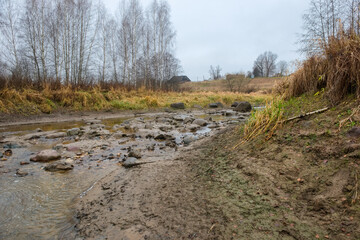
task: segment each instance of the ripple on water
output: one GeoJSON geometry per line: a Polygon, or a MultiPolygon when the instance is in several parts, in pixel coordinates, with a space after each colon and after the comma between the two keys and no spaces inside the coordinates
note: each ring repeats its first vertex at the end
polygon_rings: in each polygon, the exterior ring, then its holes
{"type": "MultiPolygon", "coordinates": [[[[53,173],[47,172],[41,169],[42,164],[32,163],[25,168],[29,175],[22,178],[16,177],[10,174],[0,176],[0,239],[57,239],[60,233],[72,227],[74,223],[72,208],[73,200],[96,179],[103,177],[110,170],[102,169],[90,173],[82,168],[75,168],[74,171],[67,173],[53,173]]],[[[21,154],[17,154],[16,158],[12,158],[13,163],[10,164],[17,167],[20,159],[28,158],[31,153],[24,150],[21,154]]]]}

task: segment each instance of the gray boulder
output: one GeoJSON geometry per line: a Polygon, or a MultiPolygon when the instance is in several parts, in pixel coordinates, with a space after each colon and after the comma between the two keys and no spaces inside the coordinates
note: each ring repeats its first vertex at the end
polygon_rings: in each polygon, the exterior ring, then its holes
{"type": "Polygon", "coordinates": [[[78,128],[73,128],[68,130],[67,131],[67,135],[70,136],[74,136],[79,135],[80,131],[80,129],[78,128]]]}
{"type": "Polygon", "coordinates": [[[31,158],[30,160],[36,162],[47,162],[57,160],[61,158],[61,156],[57,151],[53,150],[44,150],[40,152],[36,155],[37,156],[31,158]]]}
{"type": "Polygon", "coordinates": [[[252,108],[251,104],[248,102],[239,102],[239,103],[234,109],[234,111],[246,113],[244,112],[251,112],[252,108]]]}
{"type": "Polygon", "coordinates": [[[138,150],[132,150],[134,151],[130,151],[128,155],[128,157],[133,158],[140,159],[142,156],[140,151],[138,150]]]}
{"type": "Polygon", "coordinates": [[[174,117],[173,115],[173,119],[176,121],[182,122],[183,121],[190,116],[186,115],[175,115],[174,117]]]}
{"type": "Polygon", "coordinates": [[[59,162],[51,163],[44,167],[44,170],[52,172],[67,171],[72,170],[74,167],[75,166],[68,161],[61,161],[59,162]]]}
{"type": "Polygon", "coordinates": [[[181,103],[174,103],[170,105],[171,108],[178,109],[185,109],[185,104],[180,102],[181,103]]]}
{"type": "Polygon", "coordinates": [[[206,121],[202,119],[197,119],[195,120],[191,123],[199,126],[207,126],[208,125],[207,121],[206,121]]]}
{"type": "Polygon", "coordinates": [[[188,136],[185,136],[183,140],[184,144],[184,145],[188,145],[193,142],[197,140],[198,138],[196,136],[190,135],[186,135],[188,136]]]}
{"type": "Polygon", "coordinates": [[[222,103],[221,102],[217,102],[215,103],[211,103],[209,104],[209,108],[223,108],[224,107],[222,103]]]}
{"type": "Polygon", "coordinates": [[[175,140],[175,137],[167,134],[160,134],[154,137],[156,138],[153,139],[158,140],[175,140]]]}
{"type": "Polygon", "coordinates": [[[237,107],[239,103],[240,102],[235,102],[230,106],[233,108],[237,107]]]}

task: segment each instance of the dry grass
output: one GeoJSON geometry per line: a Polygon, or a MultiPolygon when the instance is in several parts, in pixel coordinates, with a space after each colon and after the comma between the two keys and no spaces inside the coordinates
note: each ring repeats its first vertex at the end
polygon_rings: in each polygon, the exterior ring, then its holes
{"type": "Polygon", "coordinates": [[[292,75],[287,85],[283,85],[286,89],[282,90],[287,98],[295,97],[305,93],[314,93],[323,89],[325,89],[325,95],[334,106],[339,103],[350,94],[355,94],[358,98],[360,95],[360,37],[354,34],[343,34],[336,38],[331,38],[328,45],[324,50],[322,54],[318,56],[314,56],[305,61],[299,70],[292,75]]]}
{"type": "MultiPolygon", "coordinates": [[[[225,79],[221,79],[219,80],[204,81],[198,82],[190,82],[182,84],[182,89],[186,91],[195,92],[222,92],[229,91],[229,88],[227,83],[225,79]]],[[[271,90],[274,86],[276,82],[280,81],[284,78],[254,78],[249,81],[244,87],[245,91],[247,89],[255,89],[251,92],[260,91],[267,91],[271,90]]],[[[235,83],[235,87],[236,89],[236,85],[235,83]]]]}
{"type": "Polygon", "coordinates": [[[263,94],[243,94],[228,92],[175,92],[153,91],[145,90],[144,88],[136,90],[116,89],[104,90],[99,87],[94,87],[88,90],[77,90],[70,87],[62,87],[56,91],[49,88],[40,91],[29,89],[18,90],[10,89],[5,89],[0,91],[0,112],[5,113],[13,113],[34,114],[42,112],[45,113],[50,113],[59,109],[65,109],[79,111],[94,111],[110,109],[128,110],[147,109],[169,107],[171,103],[180,102],[184,102],[187,108],[191,108],[196,104],[204,107],[210,103],[215,102],[221,102],[225,105],[229,105],[236,101],[248,101],[256,105],[264,104],[271,96],[263,94]]]}
{"type": "Polygon", "coordinates": [[[274,98],[272,101],[267,103],[264,110],[258,111],[253,112],[251,116],[246,124],[243,128],[243,137],[241,142],[236,147],[243,143],[250,141],[261,135],[265,134],[265,141],[271,138],[278,127],[282,125],[284,117],[284,101],[280,98],[274,98]]]}

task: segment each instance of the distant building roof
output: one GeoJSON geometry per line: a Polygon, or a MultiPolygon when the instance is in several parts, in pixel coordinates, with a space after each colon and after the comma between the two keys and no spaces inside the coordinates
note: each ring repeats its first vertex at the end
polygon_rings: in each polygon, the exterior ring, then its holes
{"type": "Polygon", "coordinates": [[[172,84],[176,84],[188,82],[192,82],[191,81],[187,76],[176,76],[172,77],[169,81],[168,79],[168,83],[172,84]]]}

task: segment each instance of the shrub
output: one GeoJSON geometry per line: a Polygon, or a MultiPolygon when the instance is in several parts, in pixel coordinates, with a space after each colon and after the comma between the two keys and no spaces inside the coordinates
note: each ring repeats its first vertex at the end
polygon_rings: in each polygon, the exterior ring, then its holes
{"type": "Polygon", "coordinates": [[[349,94],[354,94],[360,98],[360,37],[354,34],[340,34],[340,36],[336,38],[334,37],[330,39],[328,44],[321,55],[311,57],[305,61],[303,63],[299,69],[292,75],[288,86],[284,85],[283,87],[289,87],[284,90],[277,88],[276,92],[280,93],[285,92],[286,99],[287,98],[299,96],[304,93],[321,91],[320,90],[325,87],[325,95],[333,105],[337,104],[349,94]]]}

